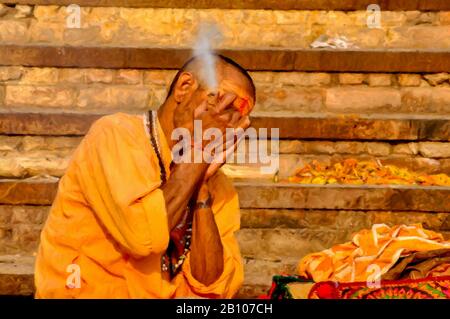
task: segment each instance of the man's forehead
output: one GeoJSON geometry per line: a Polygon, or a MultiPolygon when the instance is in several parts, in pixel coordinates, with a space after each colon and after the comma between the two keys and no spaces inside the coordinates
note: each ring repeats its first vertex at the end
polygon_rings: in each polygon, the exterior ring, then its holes
{"type": "Polygon", "coordinates": [[[253,96],[252,87],[247,77],[239,70],[234,67],[229,65],[225,65],[224,67],[220,68],[218,73],[220,73],[219,80],[219,88],[224,90],[231,91],[242,98],[246,98],[253,101],[253,96]]]}

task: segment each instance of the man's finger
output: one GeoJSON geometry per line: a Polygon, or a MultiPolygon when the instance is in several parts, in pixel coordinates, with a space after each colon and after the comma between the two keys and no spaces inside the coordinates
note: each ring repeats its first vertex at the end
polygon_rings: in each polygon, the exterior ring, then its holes
{"type": "Polygon", "coordinates": [[[231,121],[230,119],[229,125],[232,127],[236,127],[240,120],[242,116],[241,115],[238,111],[234,111],[232,114],[231,121]]]}
{"type": "Polygon", "coordinates": [[[235,94],[231,93],[225,93],[217,104],[216,109],[217,112],[221,112],[227,108],[230,104],[232,104],[237,97],[235,94]]]}
{"type": "Polygon", "coordinates": [[[238,123],[237,128],[241,128],[245,130],[250,126],[251,122],[249,117],[247,116],[245,116],[241,118],[238,123]]]}
{"type": "Polygon", "coordinates": [[[206,100],[201,103],[200,104],[199,106],[195,108],[194,113],[194,118],[197,118],[202,114],[207,111],[207,104],[206,100]]]}

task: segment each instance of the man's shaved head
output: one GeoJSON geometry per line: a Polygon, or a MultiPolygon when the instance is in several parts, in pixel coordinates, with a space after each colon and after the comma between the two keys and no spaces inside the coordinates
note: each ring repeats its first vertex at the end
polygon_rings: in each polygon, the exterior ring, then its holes
{"type": "MultiPolygon", "coordinates": [[[[230,77],[232,73],[238,73],[244,77],[242,83],[249,91],[254,102],[256,99],[255,92],[256,92],[254,84],[252,79],[247,71],[241,66],[234,61],[229,58],[215,53],[216,71],[217,82],[219,82],[223,79],[230,77]]],[[[176,84],[180,76],[184,72],[190,72],[196,77],[200,84],[200,86],[206,89],[214,89],[209,87],[202,75],[202,68],[206,67],[204,66],[200,57],[193,57],[186,62],[180,69],[177,73],[173,80],[171,84],[167,95],[166,100],[171,96],[174,90],[176,84]]]]}

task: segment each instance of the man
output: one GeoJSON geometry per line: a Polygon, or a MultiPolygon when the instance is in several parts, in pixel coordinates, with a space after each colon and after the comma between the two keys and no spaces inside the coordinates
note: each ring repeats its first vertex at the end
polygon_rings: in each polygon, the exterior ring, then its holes
{"type": "MultiPolygon", "coordinates": [[[[35,282],[37,298],[162,298],[193,297],[230,298],[236,293],[243,281],[243,268],[238,245],[233,233],[239,229],[240,219],[237,194],[228,180],[219,170],[221,163],[174,163],[171,150],[178,141],[171,141],[172,132],[178,128],[184,128],[192,132],[194,119],[201,120],[202,129],[216,128],[225,134],[227,128],[248,128],[249,122],[248,115],[255,103],[255,89],[249,74],[233,61],[222,56],[216,56],[217,88],[209,88],[203,79],[201,62],[197,57],[188,61],[178,73],[172,83],[166,100],[158,111],[143,116],[118,114],[103,117],[94,124],[76,151],[66,173],[60,182],[57,195],[41,235],[41,242],[36,262],[35,282]],[[217,102],[212,105],[207,103],[210,90],[218,91],[217,102]]],[[[215,155],[215,159],[222,157],[236,146],[227,144],[215,155]]],[[[192,143],[192,149],[204,147],[204,143],[192,143]]]]}

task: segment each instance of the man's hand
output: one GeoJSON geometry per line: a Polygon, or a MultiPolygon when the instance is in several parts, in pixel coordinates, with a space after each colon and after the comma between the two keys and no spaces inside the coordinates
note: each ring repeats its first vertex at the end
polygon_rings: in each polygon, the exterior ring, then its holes
{"type": "MultiPolygon", "coordinates": [[[[162,188],[165,199],[170,231],[181,221],[185,213],[189,201],[198,189],[205,176],[206,171],[210,165],[207,163],[178,163],[173,166],[170,177],[167,182],[162,188]]],[[[205,100],[194,110],[192,122],[195,119],[201,120],[203,130],[210,128],[217,128],[224,133],[226,128],[236,124],[240,120],[232,111],[232,102],[236,99],[236,95],[227,93],[220,100],[215,107],[209,107],[205,100]]],[[[211,171],[215,172],[222,164],[219,164],[217,168],[211,171]]]]}
{"type": "MultiPolygon", "coordinates": [[[[204,181],[206,181],[215,174],[226,161],[227,157],[231,156],[235,151],[238,145],[242,138],[242,136],[235,136],[234,133],[236,132],[232,132],[234,136],[225,136],[225,140],[222,149],[223,151],[219,153],[214,155],[214,158],[212,162],[209,166],[206,172],[204,177],[204,181]]],[[[236,129],[242,129],[243,133],[250,125],[250,121],[247,115],[244,117],[240,118],[240,122],[237,124],[236,129]]],[[[238,130],[235,131],[238,132],[238,130]]]]}

